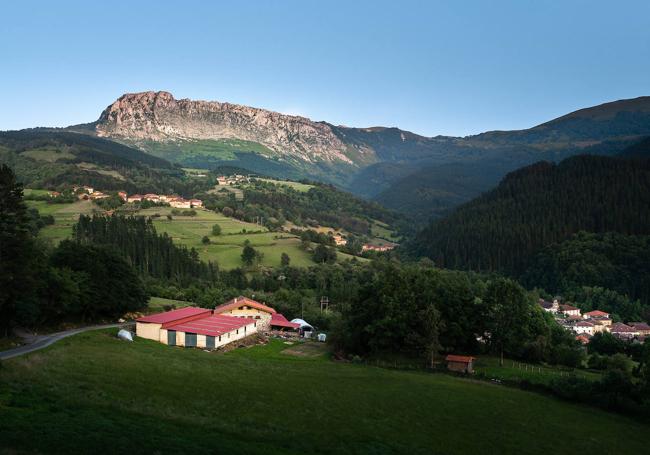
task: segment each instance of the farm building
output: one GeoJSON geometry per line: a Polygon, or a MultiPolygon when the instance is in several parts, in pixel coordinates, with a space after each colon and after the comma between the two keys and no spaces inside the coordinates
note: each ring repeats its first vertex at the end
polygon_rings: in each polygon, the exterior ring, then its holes
{"type": "Polygon", "coordinates": [[[446,359],[447,363],[448,370],[457,372],[468,373],[473,373],[473,362],[476,358],[468,356],[452,355],[447,355],[446,359]]]}
{"type": "Polygon", "coordinates": [[[217,306],[214,310],[215,314],[222,314],[242,318],[254,318],[257,322],[257,326],[260,331],[270,330],[272,317],[276,312],[274,309],[264,304],[243,296],[239,296],[221,305],[217,306]]]}
{"type": "Polygon", "coordinates": [[[301,326],[299,323],[289,322],[286,317],[281,314],[277,313],[273,313],[271,317],[271,328],[274,330],[278,330],[282,331],[289,330],[299,330],[301,326]]]}
{"type": "Polygon", "coordinates": [[[215,314],[209,309],[188,307],[180,309],[143,317],[136,320],[136,332],[137,336],[160,342],[172,346],[178,346],[208,348],[217,348],[250,335],[257,332],[257,321],[250,318],[240,318],[219,314],[215,314]]]}

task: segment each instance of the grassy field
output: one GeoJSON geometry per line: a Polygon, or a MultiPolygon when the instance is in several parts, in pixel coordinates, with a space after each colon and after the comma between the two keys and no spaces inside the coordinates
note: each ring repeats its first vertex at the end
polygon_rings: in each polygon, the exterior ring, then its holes
{"type": "Polygon", "coordinates": [[[55,222],[53,225],[47,226],[42,229],[39,234],[40,238],[48,239],[55,243],[69,237],[72,233],[72,227],[76,222],[80,214],[89,214],[96,210],[102,210],[90,201],[78,201],[68,204],[49,204],[45,201],[35,201],[27,200],[26,203],[28,207],[36,208],[41,215],[53,215],[55,222]]]}
{"type": "MultiPolygon", "coordinates": [[[[197,249],[202,259],[216,261],[222,269],[230,269],[242,266],[241,254],[246,240],[250,241],[252,246],[263,254],[262,266],[271,267],[280,266],[282,253],[287,253],[291,259],[291,265],[299,267],[306,267],[314,264],[309,253],[300,248],[301,242],[299,238],[290,234],[283,234],[270,232],[265,228],[256,224],[243,222],[211,211],[203,210],[197,210],[196,217],[174,216],[170,222],[165,216],[171,213],[171,209],[166,207],[156,207],[139,211],[138,214],[145,215],[160,214],[153,222],[158,232],[165,232],[172,237],[175,242],[197,249]],[[211,234],[213,224],[219,224],[222,229],[222,235],[215,236],[211,234]],[[202,238],[207,235],[212,242],[206,246],[202,242],[202,238]],[[241,232],[245,229],[246,233],[241,232]]],[[[352,256],[341,253],[337,253],[340,260],[351,259],[352,256]]]]}
{"type": "Polygon", "coordinates": [[[151,297],[148,303],[147,313],[157,313],[165,311],[164,308],[165,305],[174,306],[177,308],[181,308],[192,305],[194,303],[180,300],[169,299],[158,297],[151,297]]]}
{"type": "MultiPolygon", "coordinates": [[[[196,216],[172,216],[172,220],[168,220],[166,215],[171,215],[172,207],[154,207],[138,211],[137,214],[145,216],[160,215],[153,220],[158,233],[166,232],[176,243],[196,248],[203,260],[216,261],[222,269],[227,270],[242,266],[241,255],[245,241],[249,240],[253,246],[264,255],[261,265],[267,267],[280,267],[282,253],[287,253],[291,260],[291,265],[298,267],[306,267],[314,264],[309,253],[302,249],[300,239],[290,234],[271,233],[265,227],[223,216],[222,214],[206,210],[196,210],[196,216]],[[218,223],[222,229],[222,236],[212,236],[212,226],[218,223]],[[207,235],[212,242],[205,246],[201,239],[207,235]]],[[[44,201],[26,201],[27,205],[38,209],[42,215],[51,214],[55,220],[55,224],[41,229],[40,237],[57,243],[71,235],[72,227],[81,213],[88,214],[100,209],[90,201],[79,201],[69,204],[48,204],[44,201]]],[[[353,258],[353,256],[339,252],[337,254],[340,261],[353,258]]],[[[363,257],[356,260],[364,261],[363,257]]]]}
{"type": "Polygon", "coordinates": [[[626,417],[511,388],[438,374],[398,371],[331,362],[323,355],[296,355],[297,346],[275,341],[268,345],[236,350],[226,355],[193,349],[173,348],[151,341],[139,339],[132,343],[116,340],[114,330],[75,335],[37,353],[3,362],[0,371],[0,444],[8,453],[123,453],[127,452],[150,453],[373,453],[514,454],[645,453],[650,442],[650,427],[626,417]]]}
{"type": "Polygon", "coordinates": [[[289,187],[297,191],[302,192],[306,192],[315,186],[313,185],[297,182],[285,180],[268,179],[262,178],[255,178],[258,180],[265,182],[276,184],[276,185],[289,187]]]}
{"type": "Polygon", "coordinates": [[[600,374],[593,372],[581,370],[570,370],[523,363],[506,359],[503,367],[499,366],[499,359],[494,357],[489,357],[481,356],[475,363],[475,372],[489,379],[511,380],[525,380],[534,384],[548,384],[552,379],[560,377],[562,375],[575,375],[584,379],[592,380],[596,380],[600,379],[600,374]]]}
{"type": "Polygon", "coordinates": [[[55,149],[32,149],[24,152],[20,155],[36,160],[43,161],[54,162],[60,159],[70,159],[75,158],[75,155],[69,152],[55,149]]]}

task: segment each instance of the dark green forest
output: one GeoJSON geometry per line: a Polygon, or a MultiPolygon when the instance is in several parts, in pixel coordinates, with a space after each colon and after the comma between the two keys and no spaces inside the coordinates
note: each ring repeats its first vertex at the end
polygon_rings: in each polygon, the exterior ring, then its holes
{"type": "Polygon", "coordinates": [[[579,231],[599,233],[614,232],[629,235],[650,235],[650,159],[627,159],[597,156],[576,156],[556,164],[540,162],[509,174],[495,189],[460,207],[448,217],[434,222],[417,236],[410,248],[415,255],[430,257],[439,267],[484,271],[497,271],[518,277],[526,270],[535,255],[545,246],[563,241],[579,231]]]}

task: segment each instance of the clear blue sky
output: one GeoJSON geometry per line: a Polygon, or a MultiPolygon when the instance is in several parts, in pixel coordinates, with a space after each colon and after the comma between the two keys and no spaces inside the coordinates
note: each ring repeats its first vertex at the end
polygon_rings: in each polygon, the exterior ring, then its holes
{"type": "Polygon", "coordinates": [[[40,1],[3,2],[0,24],[0,130],[40,126],[62,126],[95,120],[103,109],[122,93],[149,90],[168,90],[178,98],[230,101],[352,126],[396,126],[426,135],[465,135],[493,129],[513,129],[529,127],[579,108],[617,99],[650,95],[650,1],[641,1],[405,1],[186,1],[40,1]]]}

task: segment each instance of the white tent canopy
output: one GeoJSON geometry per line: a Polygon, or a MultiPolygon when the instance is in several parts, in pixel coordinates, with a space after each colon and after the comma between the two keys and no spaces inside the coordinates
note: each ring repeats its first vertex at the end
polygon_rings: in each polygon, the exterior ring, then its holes
{"type": "Polygon", "coordinates": [[[296,323],[300,324],[300,329],[303,330],[307,329],[308,330],[313,330],[313,326],[305,321],[305,320],[298,318],[291,320],[292,323],[296,323]]]}

